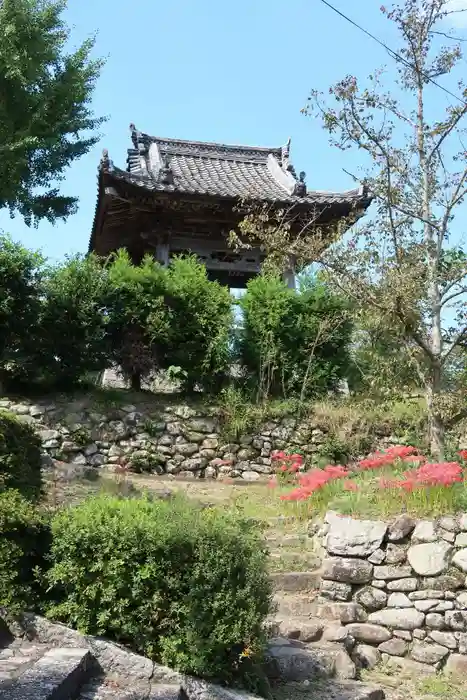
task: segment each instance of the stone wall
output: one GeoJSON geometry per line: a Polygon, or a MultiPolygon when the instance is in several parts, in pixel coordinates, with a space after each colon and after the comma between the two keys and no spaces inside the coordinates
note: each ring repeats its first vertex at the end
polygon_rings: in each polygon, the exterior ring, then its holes
{"type": "Polygon", "coordinates": [[[162,405],[144,398],[138,405],[113,403],[87,395],[78,398],[62,397],[37,401],[26,400],[0,399],[0,409],[6,409],[17,415],[19,419],[34,426],[42,440],[44,451],[44,462],[52,465],[54,460],[70,463],[76,470],[89,468],[114,470],[117,466],[129,466],[132,470],[177,475],[187,478],[221,478],[230,477],[252,482],[266,477],[272,472],[271,453],[276,449],[299,450],[306,454],[316,454],[325,439],[325,432],[309,422],[298,424],[292,417],[268,421],[255,435],[244,435],[237,440],[228,442],[223,436],[217,408],[203,405],[170,402],[169,398],[162,405]]]}
{"type": "Polygon", "coordinates": [[[372,666],[381,661],[390,661],[416,669],[419,664],[463,673],[467,673],[467,515],[442,517],[435,521],[415,521],[403,514],[390,524],[380,521],[359,521],[329,512],[317,535],[325,554],[322,564],[320,598],[341,620],[343,627],[340,634],[353,649],[352,656],[361,666],[372,666]]]}

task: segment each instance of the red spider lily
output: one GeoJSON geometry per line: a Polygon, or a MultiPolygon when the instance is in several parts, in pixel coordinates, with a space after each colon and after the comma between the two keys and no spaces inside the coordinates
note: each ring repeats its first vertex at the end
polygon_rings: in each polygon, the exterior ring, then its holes
{"type": "Polygon", "coordinates": [[[444,463],[425,463],[413,470],[404,473],[402,480],[391,480],[381,479],[379,483],[380,488],[400,488],[407,491],[411,491],[417,488],[440,486],[451,486],[456,483],[462,482],[464,477],[462,467],[456,462],[444,463]]]}
{"type": "Polygon", "coordinates": [[[388,465],[399,459],[406,459],[413,455],[416,451],[416,448],[409,446],[403,446],[399,445],[397,446],[393,446],[382,452],[377,452],[371,455],[367,458],[359,461],[357,465],[360,470],[366,470],[378,468],[388,465]]]}
{"type": "Polygon", "coordinates": [[[355,482],[348,480],[344,482],[343,486],[344,490],[351,492],[355,492],[359,490],[358,486],[355,482]]]}
{"type": "Polygon", "coordinates": [[[467,461],[467,449],[463,449],[465,450],[460,450],[458,453],[461,458],[462,459],[466,461],[467,461]]]}
{"type": "Polygon", "coordinates": [[[272,477],[271,477],[267,484],[268,487],[272,488],[276,488],[278,484],[277,485],[277,480],[274,476],[272,477]]]}
{"type": "Polygon", "coordinates": [[[344,477],[348,475],[347,469],[339,465],[329,465],[323,469],[315,469],[307,473],[298,476],[299,487],[286,495],[281,496],[281,500],[304,500],[308,498],[315,492],[320,489],[332,480],[344,477]]]}
{"type": "Polygon", "coordinates": [[[425,456],[421,455],[408,455],[410,456],[404,458],[403,460],[404,462],[414,464],[421,463],[425,462],[427,458],[425,456]]]}

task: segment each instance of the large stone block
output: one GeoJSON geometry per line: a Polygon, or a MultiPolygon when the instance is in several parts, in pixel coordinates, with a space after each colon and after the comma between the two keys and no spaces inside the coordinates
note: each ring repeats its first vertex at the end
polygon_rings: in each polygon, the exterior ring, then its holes
{"type": "Polygon", "coordinates": [[[357,584],[362,584],[367,583],[371,580],[373,572],[373,566],[368,561],[356,558],[333,557],[324,560],[322,567],[322,578],[336,581],[344,583],[357,584]]]}
{"type": "Polygon", "coordinates": [[[417,574],[423,576],[436,576],[447,571],[450,563],[450,555],[454,549],[446,542],[441,541],[437,542],[417,544],[412,546],[408,549],[407,556],[409,563],[417,574]]]}
{"type": "Polygon", "coordinates": [[[361,521],[353,519],[349,517],[340,517],[333,513],[327,513],[326,520],[330,527],[325,542],[325,547],[330,554],[346,557],[367,557],[380,547],[386,534],[387,528],[386,523],[379,521],[361,521]]]}
{"type": "Polygon", "coordinates": [[[413,630],[422,627],[425,620],[425,615],[413,608],[407,609],[384,609],[370,614],[368,618],[368,622],[388,627],[393,629],[408,630],[413,630]]]}

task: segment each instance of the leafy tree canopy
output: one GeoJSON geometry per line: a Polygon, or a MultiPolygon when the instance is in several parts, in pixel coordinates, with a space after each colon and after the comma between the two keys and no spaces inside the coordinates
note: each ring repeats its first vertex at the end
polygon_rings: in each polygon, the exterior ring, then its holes
{"type": "Polygon", "coordinates": [[[50,184],[62,180],[67,166],[90,150],[98,140],[95,130],[104,120],[94,116],[90,106],[92,95],[103,64],[102,60],[90,59],[95,40],[88,39],[74,51],[68,52],[66,47],[71,33],[62,16],[66,4],[66,0],[3,0],[0,4],[0,208],[9,208],[11,215],[19,211],[28,226],[44,218],[52,222],[59,218],[64,219],[76,210],[77,198],[61,195],[58,187],[50,184]]]}

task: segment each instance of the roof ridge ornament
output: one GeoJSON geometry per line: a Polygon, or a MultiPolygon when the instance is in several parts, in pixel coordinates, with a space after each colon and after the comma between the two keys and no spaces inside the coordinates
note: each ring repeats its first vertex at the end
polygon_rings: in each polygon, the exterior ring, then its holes
{"type": "Polygon", "coordinates": [[[301,171],[299,175],[299,179],[295,186],[294,195],[302,197],[306,196],[307,192],[306,181],[306,175],[305,171],[301,171]]]}
{"type": "Polygon", "coordinates": [[[290,164],[289,159],[290,152],[291,138],[289,137],[286,144],[285,145],[281,147],[281,165],[284,170],[288,171],[289,169],[290,164]]]}
{"type": "Polygon", "coordinates": [[[109,156],[109,153],[107,149],[103,149],[99,165],[99,170],[103,172],[108,172],[112,170],[113,170],[113,163],[109,156]]]}
{"type": "Polygon", "coordinates": [[[159,172],[159,180],[161,184],[166,185],[174,185],[174,175],[170,165],[170,160],[166,154],[162,156],[161,160],[162,162],[162,166],[159,172]]]}
{"type": "Polygon", "coordinates": [[[130,123],[131,139],[133,143],[135,149],[141,154],[145,153],[146,147],[142,133],[136,129],[135,123],[130,123]]]}

